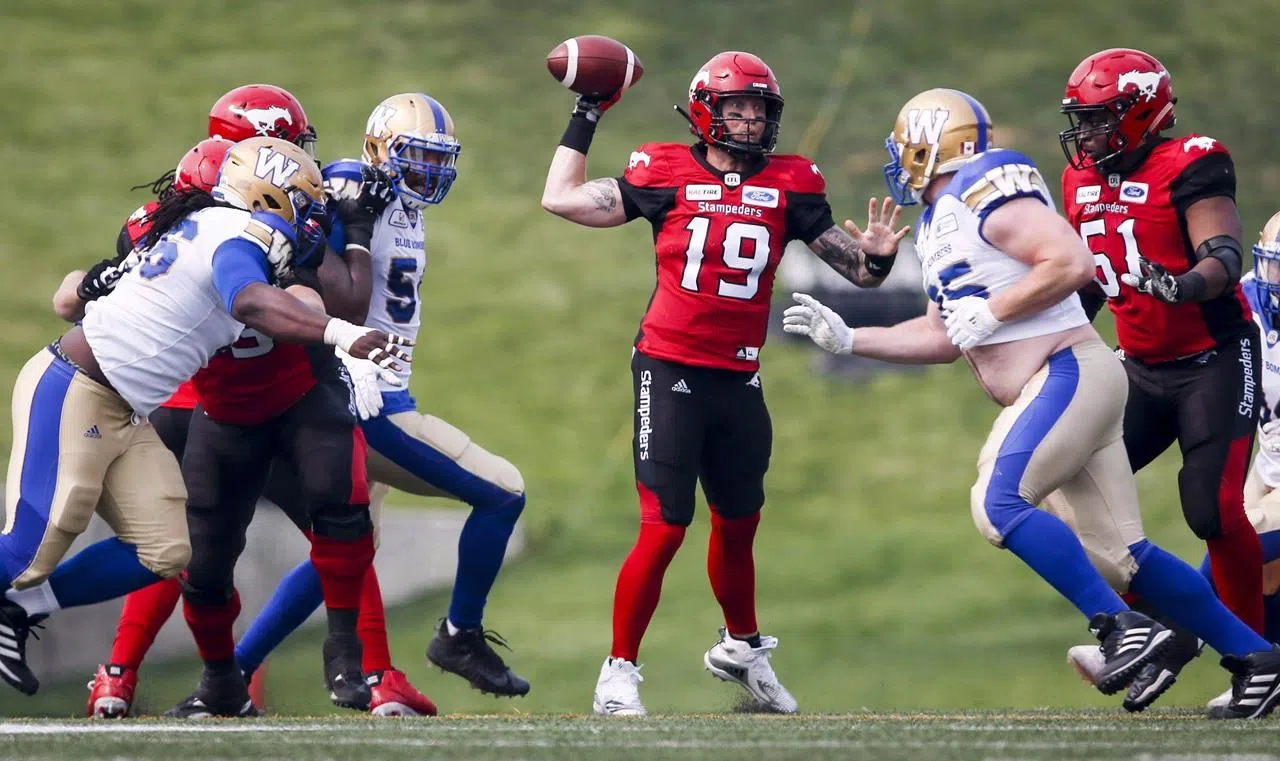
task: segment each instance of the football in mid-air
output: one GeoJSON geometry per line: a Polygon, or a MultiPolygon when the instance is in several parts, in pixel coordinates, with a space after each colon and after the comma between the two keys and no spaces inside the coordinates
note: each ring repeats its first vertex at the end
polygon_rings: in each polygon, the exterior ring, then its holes
{"type": "Polygon", "coordinates": [[[625,90],[639,81],[644,72],[643,64],[629,47],[611,38],[600,35],[585,35],[568,39],[553,49],[548,55],[546,61],[548,69],[555,79],[574,92],[588,96],[607,96],[619,90],[625,90]]]}

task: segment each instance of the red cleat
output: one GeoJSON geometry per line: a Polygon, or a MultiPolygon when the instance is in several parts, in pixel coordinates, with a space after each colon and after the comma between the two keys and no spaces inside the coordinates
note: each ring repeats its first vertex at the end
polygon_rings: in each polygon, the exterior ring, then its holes
{"type": "Polygon", "coordinates": [[[133,669],[113,664],[99,665],[94,679],[89,685],[91,692],[86,705],[86,715],[90,718],[123,718],[127,716],[132,705],[137,682],[137,672],[133,669]]]}
{"type": "Polygon", "coordinates": [[[370,705],[370,713],[377,716],[437,716],[437,708],[433,702],[414,687],[403,673],[393,668],[367,676],[367,681],[371,688],[372,698],[370,705]]]}

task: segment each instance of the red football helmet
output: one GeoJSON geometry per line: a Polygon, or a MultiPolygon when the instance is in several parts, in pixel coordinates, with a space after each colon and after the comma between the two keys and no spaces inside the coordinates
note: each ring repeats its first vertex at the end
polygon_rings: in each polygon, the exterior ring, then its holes
{"type": "Polygon", "coordinates": [[[174,175],[173,188],[178,191],[196,189],[209,193],[217,183],[220,170],[227,153],[235,145],[231,141],[218,137],[213,137],[201,141],[188,151],[177,166],[174,175]]]}
{"type": "Polygon", "coordinates": [[[1175,124],[1174,97],[1168,72],[1156,58],[1142,51],[1116,47],[1096,53],[1083,60],[1071,74],[1066,85],[1061,110],[1068,118],[1071,127],[1060,133],[1060,143],[1069,163],[1077,169],[1104,164],[1126,152],[1138,149],[1150,138],[1175,124]],[[1085,142],[1100,137],[1105,141],[1103,146],[1086,149],[1085,142]]]}
{"type": "Polygon", "coordinates": [[[209,111],[209,137],[220,137],[236,142],[256,136],[265,136],[283,139],[295,143],[314,157],[315,130],[310,124],[300,102],[287,90],[272,85],[254,84],[237,87],[220,97],[209,111]]]}
{"type": "Polygon", "coordinates": [[[685,115],[691,125],[691,132],[702,141],[734,153],[749,154],[768,154],[776,145],[784,102],[776,79],[768,64],[753,54],[735,51],[726,51],[718,54],[705,63],[693,78],[689,88],[688,111],[685,115]],[[727,134],[721,109],[721,100],[736,96],[762,97],[766,104],[765,128],[761,141],[757,143],[741,142],[727,134]]]}

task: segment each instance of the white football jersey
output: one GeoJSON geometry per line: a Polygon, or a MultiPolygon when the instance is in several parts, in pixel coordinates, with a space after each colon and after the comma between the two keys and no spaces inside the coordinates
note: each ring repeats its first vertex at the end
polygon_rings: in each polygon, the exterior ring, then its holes
{"type": "MultiPolygon", "coordinates": [[[[1268,423],[1280,417],[1280,331],[1261,311],[1260,304],[1264,295],[1258,287],[1254,274],[1250,271],[1241,280],[1242,287],[1253,313],[1253,318],[1260,328],[1262,339],[1262,361],[1260,367],[1255,366],[1255,372],[1261,376],[1263,407],[1259,425],[1268,423]]],[[[1264,483],[1273,488],[1280,487],[1280,455],[1274,455],[1259,447],[1253,466],[1264,483]]]]}
{"type": "MultiPolygon", "coordinates": [[[[986,216],[1007,201],[1023,197],[1036,198],[1053,208],[1052,197],[1034,163],[1024,155],[1011,150],[993,149],[979,155],[955,173],[951,182],[922,216],[917,227],[916,251],[921,263],[925,291],[946,316],[950,302],[969,296],[991,297],[1021,280],[1032,268],[994,247],[982,237],[981,228],[986,216]]],[[[1077,295],[1072,295],[1040,312],[1004,324],[979,345],[989,345],[1010,342],[1063,331],[1089,323],[1077,295]]]]}
{"type": "Polygon", "coordinates": [[[169,398],[179,385],[192,377],[216,351],[235,342],[245,326],[232,317],[214,285],[212,261],[219,244],[242,235],[261,247],[261,242],[245,233],[249,224],[258,225],[247,211],[215,206],[193,213],[174,228],[120,279],[112,293],[88,303],[82,326],[87,340],[106,378],[139,415],[147,416],[169,398]]]}
{"type": "MultiPolygon", "coordinates": [[[[372,269],[372,293],[365,325],[370,327],[416,340],[420,325],[419,290],[426,264],[424,223],[422,211],[406,208],[398,199],[389,205],[375,224],[371,245],[372,269]]],[[[398,374],[407,389],[411,373],[412,363],[401,363],[403,368],[398,374]]],[[[383,391],[391,392],[403,390],[380,381],[383,391]]]]}

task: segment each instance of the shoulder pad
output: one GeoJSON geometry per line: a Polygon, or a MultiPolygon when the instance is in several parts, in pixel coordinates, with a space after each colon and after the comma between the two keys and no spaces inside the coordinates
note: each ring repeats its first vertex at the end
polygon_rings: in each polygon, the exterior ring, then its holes
{"type": "Polygon", "coordinates": [[[322,169],[322,175],[325,180],[337,177],[360,180],[362,168],[366,164],[362,160],[356,159],[345,158],[333,161],[325,165],[322,169]]]}
{"type": "Polygon", "coordinates": [[[1193,134],[1176,140],[1180,145],[1180,153],[1190,158],[1192,161],[1210,153],[1229,153],[1223,144],[1212,137],[1193,134]]]}
{"type": "MultiPolygon", "coordinates": [[[[673,181],[673,173],[671,167],[672,148],[677,146],[670,143],[648,143],[638,147],[630,153],[623,176],[629,183],[638,187],[669,187],[673,181]]],[[[687,146],[678,146],[687,150],[687,146]]]]}
{"type": "Polygon", "coordinates": [[[770,164],[781,163],[789,181],[786,190],[796,193],[813,194],[824,194],[826,190],[825,178],[815,161],[803,156],[792,154],[773,155],[770,159],[770,164]]]}
{"type": "Polygon", "coordinates": [[[136,209],[127,219],[125,223],[125,229],[131,243],[135,245],[146,233],[150,226],[147,216],[159,207],[159,203],[153,200],[136,209]]]}
{"type": "Polygon", "coordinates": [[[243,228],[238,237],[245,239],[259,247],[265,254],[270,252],[278,234],[290,242],[295,240],[296,234],[288,223],[282,218],[272,213],[260,212],[253,212],[247,219],[243,228]]]}
{"type": "Polygon", "coordinates": [[[1019,152],[1005,149],[996,149],[985,153],[961,169],[956,175],[948,192],[957,196],[973,212],[983,215],[1005,201],[1020,197],[1037,197],[1048,205],[1052,205],[1052,196],[1038,169],[1032,160],[1019,152]]]}

